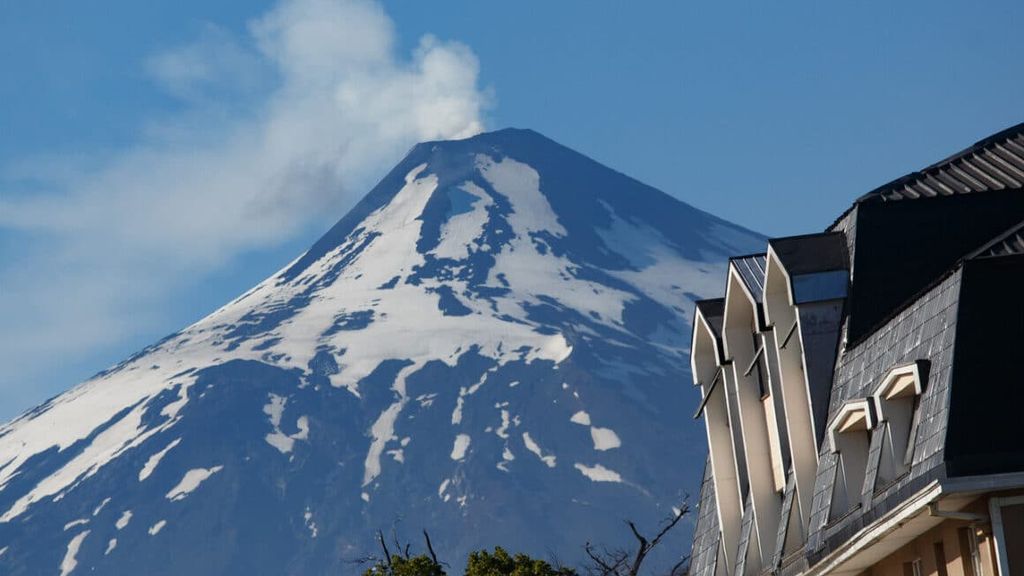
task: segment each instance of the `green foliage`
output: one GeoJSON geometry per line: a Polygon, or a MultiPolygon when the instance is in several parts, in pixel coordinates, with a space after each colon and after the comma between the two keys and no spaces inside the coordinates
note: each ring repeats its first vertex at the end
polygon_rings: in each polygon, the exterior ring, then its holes
{"type": "Polygon", "coordinates": [[[390,568],[385,562],[379,562],[364,572],[363,576],[446,576],[445,572],[439,564],[426,555],[408,557],[392,556],[390,568]]]}
{"type": "Polygon", "coordinates": [[[517,554],[513,557],[500,547],[495,547],[493,555],[485,550],[472,553],[468,560],[465,576],[576,576],[576,571],[566,568],[554,568],[544,561],[531,558],[524,554],[517,554]]]}

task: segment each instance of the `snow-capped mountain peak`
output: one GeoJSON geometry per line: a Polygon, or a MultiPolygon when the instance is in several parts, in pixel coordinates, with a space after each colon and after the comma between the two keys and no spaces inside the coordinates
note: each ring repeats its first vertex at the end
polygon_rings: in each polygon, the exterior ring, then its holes
{"type": "Polygon", "coordinates": [[[726,255],[745,251],[764,239],[684,204],[527,130],[504,130],[464,140],[420,144],[359,204],[306,253],[247,293],[202,320],[0,428],[0,569],[13,574],[55,570],[70,556],[78,570],[106,573],[251,573],[324,573],[365,552],[375,529],[402,519],[432,526],[439,546],[453,556],[490,543],[546,552],[545,545],[572,556],[583,541],[538,523],[552,512],[601,538],[619,527],[594,522],[617,508],[653,519],[695,485],[703,463],[699,431],[677,417],[691,391],[686,384],[689,323],[694,298],[717,292],[726,255]],[[472,529],[502,511],[515,516],[485,532],[472,529]],[[175,552],[175,562],[156,562],[151,547],[175,552]],[[195,546],[207,552],[206,562],[181,555],[195,546]]]}

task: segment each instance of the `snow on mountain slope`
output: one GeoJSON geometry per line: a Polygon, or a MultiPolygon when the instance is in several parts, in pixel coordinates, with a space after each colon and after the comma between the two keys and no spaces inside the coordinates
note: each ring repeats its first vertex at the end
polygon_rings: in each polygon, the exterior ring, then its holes
{"type": "Polygon", "coordinates": [[[696,488],[704,461],[700,431],[686,415],[695,400],[686,374],[690,314],[694,298],[719,292],[726,257],[763,244],[763,238],[688,206],[529,131],[505,130],[458,141],[421,144],[311,249],[278,273],[211,315],[0,428],[0,573],[295,574],[346,573],[350,560],[372,552],[376,528],[429,528],[439,549],[456,564],[469,550],[495,544],[574,559],[585,541],[618,541],[622,516],[653,523],[696,488]]]}

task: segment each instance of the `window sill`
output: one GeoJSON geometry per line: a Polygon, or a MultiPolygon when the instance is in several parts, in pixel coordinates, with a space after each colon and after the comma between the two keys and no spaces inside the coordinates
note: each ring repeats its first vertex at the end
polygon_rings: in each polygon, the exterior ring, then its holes
{"type": "Polygon", "coordinates": [[[908,469],[884,485],[874,489],[872,495],[873,499],[878,497],[897,485],[909,476],[910,470],[908,469]]]}
{"type": "Polygon", "coordinates": [[[861,510],[862,504],[858,503],[843,513],[843,514],[836,518],[832,518],[825,524],[824,529],[828,530],[835,527],[845,520],[861,510]]]}

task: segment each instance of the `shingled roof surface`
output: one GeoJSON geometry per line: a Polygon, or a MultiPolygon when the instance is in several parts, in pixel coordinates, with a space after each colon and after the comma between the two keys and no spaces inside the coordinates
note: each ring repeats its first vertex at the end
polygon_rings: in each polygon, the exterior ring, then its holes
{"type": "Polygon", "coordinates": [[[744,283],[757,302],[762,301],[767,259],[766,254],[755,254],[751,255],[730,258],[731,263],[735,266],[744,283]]]}

